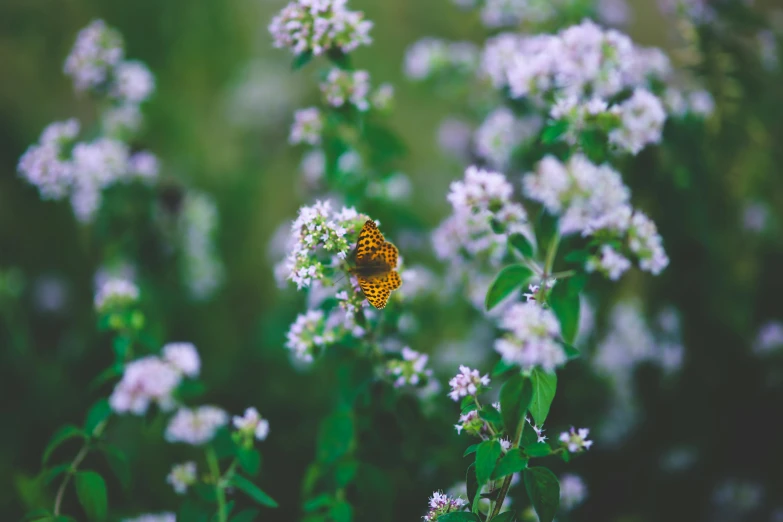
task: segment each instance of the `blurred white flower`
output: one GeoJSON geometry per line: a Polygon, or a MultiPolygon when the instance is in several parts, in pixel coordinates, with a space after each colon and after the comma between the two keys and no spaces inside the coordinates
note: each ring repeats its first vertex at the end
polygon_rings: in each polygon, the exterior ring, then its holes
{"type": "Polygon", "coordinates": [[[197,482],[197,470],[196,463],[192,461],[188,461],[180,464],[174,465],[165,480],[171,485],[176,493],[180,495],[184,495],[189,487],[197,482]]]}
{"type": "Polygon", "coordinates": [[[136,415],[145,415],[151,403],[157,403],[162,410],[170,410],[174,405],[173,392],[182,380],[182,373],[170,364],[154,356],[147,356],[131,362],[126,365],[122,379],[115,387],[109,399],[110,406],[118,414],[129,413],[136,415]]]}
{"type": "Polygon", "coordinates": [[[290,130],[289,142],[293,145],[302,143],[306,143],[312,145],[319,145],[321,142],[321,135],[323,130],[324,120],[320,111],[316,107],[304,109],[297,111],[294,115],[294,122],[290,130]]]}
{"type": "Polygon", "coordinates": [[[201,364],[200,358],[194,344],[187,342],[177,342],[164,345],[163,350],[163,359],[187,377],[195,378],[199,375],[201,364]]]}
{"type": "Polygon", "coordinates": [[[137,105],[145,101],[151,95],[155,88],[155,81],[153,76],[145,64],[137,61],[125,61],[117,65],[114,74],[114,80],[111,92],[112,96],[118,99],[123,103],[133,105],[137,105]]]}
{"type": "Polygon", "coordinates": [[[458,497],[451,497],[439,491],[433,493],[429,500],[429,508],[428,513],[424,517],[424,522],[435,522],[442,514],[459,511],[468,503],[466,501],[458,497]]]}
{"type": "Polygon", "coordinates": [[[165,433],[165,439],[169,442],[181,442],[192,445],[201,445],[210,441],[214,437],[217,430],[228,423],[229,417],[225,411],[215,406],[203,406],[192,409],[180,408],[170,420],[165,433]]]}
{"type": "Polygon", "coordinates": [[[564,510],[569,511],[583,503],[587,497],[587,488],[585,483],[581,477],[572,473],[565,473],[559,478],[560,486],[560,505],[564,510]]]}
{"type": "Polygon", "coordinates": [[[111,307],[125,306],[137,302],[140,295],[139,289],[132,281],[125,279],[109,279],[102,284],[96,293],[94,300],[95,309],[100,312],[105,311],[111,307]]]}
{"type": "Polygon", "coordinates": [[[528,370],[538,366],[547,371],[551,371],[565,363],[567,359],[564,351],[558,341],[560,334],[560,324],[551,310],[543,308],[534,302],[512,304],[503,315],[499,323],[500,328],[508,332],[505,336],[495,341],[495,349],[501,356],[504,361],[511,364],[519,364],[523,370],[528,370]]]}
{"type": "Polygon", "coordinates": [[[393,359],[388,361],[386,365],[386,373],[394,379],[394,387],[400,387],[407,385],[417,386],[425,379],[432,375],[432,370],[426,367],[428,360],[428,355],[415,351],[406,346],[402,348],[402,360],[393,359]]]}
{"type": "Polygon", "coordinates": [[[265,419],[262,418],[256,408],[251,407],[247,408],[243,416],[234,416],[232,422],[235,428],[240,431],[245,432],[252,433],[256,439],[262,441],[267,438],[269,431],[269,422],[265,419]]]}
{"type": "Polygon", "coordinates": [[[76,90],[81,91],[98,88],[108,81],[110,71],[123,60],[124,52],[121,34],[109,27],[101,20],[95,20],[79,32],[74,46],[65,61],[64,72],[73,79],[76,90]]]}
{"type": "Polygon", "coordinates": [[[488,375],[481,376],[479,371],[466,366],[460,365],[458,374],[449,381],[449,385],[451,388],[449,395],[453,401],[457,401],[466,396],[476,396],[481,388],[489,386],[490,380],[488,375]]]}
{"type": "Polygon", "coordinates": [[[581,428],[577,430],[572,426],[569,432],[562,432],[559,437],[559,441],[566,446],[569,452],[576,453],[590,448],[593,442],[587,439],[590,430],[586,428],[581,428]]]}

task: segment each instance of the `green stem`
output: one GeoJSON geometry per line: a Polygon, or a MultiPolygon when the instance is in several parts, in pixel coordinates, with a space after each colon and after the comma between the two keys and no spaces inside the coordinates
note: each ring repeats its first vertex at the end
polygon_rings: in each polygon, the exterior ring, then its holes
{"type": "Polygon", "coordinates": [[[65,477],[60,485],[56,494],[53,512],[55,516],[59,515],[65,491],[73,475],[75,475],[79,467],[88,454],[94,442],[101,437],[109,421],[104,421],[96,427],[90,435],[85,441],[82,447],[75,457],[66,473],[65,477]]]}
{"type": "Polygon", "coordinates": [[[206,458],[210,472],[214,481],[218,507],[218,522],[227,522],[226,503],[226,499],[224,487],[222,482],[218,459],[214,449],[210,446],[206,451],[206,458]]]}
{"type": "Polygon", "coordinates": [[[544,270],[544,279],[548,278],[552,271],[553,266],[559,245],[560,237],[559,230],[553,236],[550,242],[547,253],[544,270]]]}

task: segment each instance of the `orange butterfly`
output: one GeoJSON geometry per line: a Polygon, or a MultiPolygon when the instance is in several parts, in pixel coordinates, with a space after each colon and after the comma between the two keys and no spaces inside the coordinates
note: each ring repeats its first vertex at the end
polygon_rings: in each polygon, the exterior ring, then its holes
{"type": "Polygon", "coordinates": [[[355,251],[355,267],[349,271],[357,277],[360,288],[369,302],[377,309],[383,309],[386,305],[391,291],[395,290],[401,286],[402,281],[396,270],[398,258],[398,250],[394,245],[386,241],[373,220],[367,220],[360,232],[355,251]]]}

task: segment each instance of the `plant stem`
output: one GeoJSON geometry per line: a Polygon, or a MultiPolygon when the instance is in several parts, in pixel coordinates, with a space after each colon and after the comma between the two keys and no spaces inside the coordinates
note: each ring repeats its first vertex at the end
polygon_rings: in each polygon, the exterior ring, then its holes
{"type": "Polygon", "coordinates": [[[218,460],[217,456],[213,448],[209,447],[206,452],[206,457],[210,472],[214,481],[218,507],[218,522],[227,522],[226,503],[225,491],[222,483],[218,460]]]}
{"type": "Polygon", "coordinates": [[[57,517],[60,513],[61,505],[66,488],[72,476],[76,473],[77,469],[89,452],[90,446],[89,438],[84,444],[72,462],[57,492],[54,505],[53,514],[57,517]]]}
{"type": "Polygon", "coordinates": [[[488,520],[488,521],[492,519],[498,515],[501,508],[504,502],[506,496],[508,492],[513,474],[510,474],[505,478],[498,497],[494,508],[488,520]]]}
{"type": "Polygon", "coordinates": [[[550,242],[547,253],[544,270],[544,278],[548,278],[551,274],[554,262],[558,248],[560,239],[560,235],[558,230],[553,236],[550,242]]]}

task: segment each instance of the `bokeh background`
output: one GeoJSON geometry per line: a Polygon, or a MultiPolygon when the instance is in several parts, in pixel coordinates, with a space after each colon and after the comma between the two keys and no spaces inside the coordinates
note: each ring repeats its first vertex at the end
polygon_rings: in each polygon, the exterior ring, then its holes
{"type": "MultiPolygon", "coordinates": [[[[90,122],[96,110],[88,98],[76,96],[61,67],[79,29],[99,17],[124,34],[127,56],[145,62],[156,76],[157,91],[145,108],[146,126],[139,143],[162,158],[162,175],[213,196],[220,212],[219,251],[225,265],[226,282],[213,298],[204,302],[189,301],[166,256],[138,239],[139,264],[153,276],[144,297],[162,340],[190,340],[200,348],[208,400],[236,413],[253,404],[271,421],[271,436],[261,447],[264,460],[260,483],[282,506],[263,520],[300,520],[302,478],[314,455],[314,433],[330,406],[334,376],[326,369],[303,370],[292,365],[284,345],[285,332],[302,305],[301,297],[276,288],[269,245],[275,232],[306,201],[297,170],[302,151],[286,144],[293,111],[318,100],[316,68],[292,73],[289,53],[272,49],[266,25],[283,3],[276,0],[140,0],[136,2],[5,0],[0,4],[0,405],[0,520],[17,520],[27,509],[51,503],[52,491],[36,482],[43,447],[58,425],[82,420],[86,407],[100,395],[87,384],[110,362],[109,339],[96,332],[93,308],[94,276],[101,263],[100,234],[133,234],[130,230],[87,231],[75,221],[66,203],[45,202],[16,173],[17,160],[49,122],[74,117],[90,122]]],[[[753,351],[760,327],[783,316],[783,221],[783,78],[779,70],[763,68],[754,42],[756,34],[774,20],[774,2],[719,10],[721,28],[702,30],[703,59],[692,70],[715,97],[717,110],[705,126],[667,129],[665,151],[647,150],[624,171],[635,198],[657,222],[673,263],[659,279],[635,273],[618,286],[599,284],[589,287],[598,332],[610,327],[613,302],[638,296],[651,319],[668,306],[678,311],[684,357],[675,377],[656,365],[642,364],[632,374],[634,424],[622,437],[595,437],[594,448],[568,468],[584,477],[590,496],[567,520],[657,521],[662,520],[783,520],[783,452],[777,420],[783,406],[783,356],[753,351]],[[763,226],[747,226],[753,216],[762,216],[763,226]]],[[[437,127],[455,109],[449,100],[404,78],[402,64],[406,46],[425,36],[482,42],[488,33],[475,15],[458,10],[449,0],[351,1],[374,22],[373,45],[356,51],[354,64],[396,87],[396,103],[388,123],[408,147],[399,169],[408,174],[414,189],[405,222],[426,233],[449,212],[445,197],[449,182],[462,176],[462,165],[438,148],[437,127]]],[[[431,492],[459,482],[465,466],[460,457],[467,442],[452,432],[457,408],[444,396],[426,412],[412,399],[374,418],[362,447],[369,470],[361,483],[374,485],[355,492],[358,520],[419,520],[431,492]]],[[[128,491],[110,482],[110,505],[117,516],[175,508],[177,499],[162,479],[185,452],[160,441],[160,421],[139,423],[118,423],[111,434],[130,454],[134,479],[128,491]]],[[[552,412],[552,426],[606,424],[601,433],[611,434],[612,386],[583,360],[565,368],[552,412]]],[[[469,341],[453,309],[450,322],[435,305],[419,313],[437,329],[422,334],[419,350],[433,354],[441,381],[455,373],[461,352],[435,354],[458,343],[464,353],[492,358],[489,341],[469,341]]],[[[625,29],[637,43],[665,48],[677,62],[680,43],[654,1],[630,1],[632,17],[625,29]]],[[[427,253],[412,252],[406,259],[432,261],[427,253]]]]}

